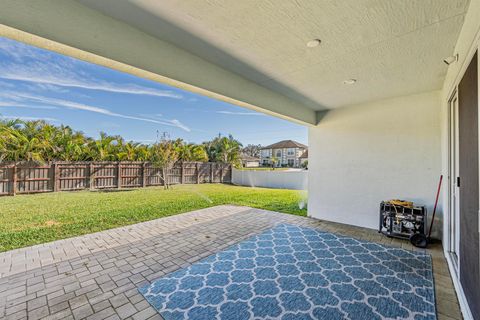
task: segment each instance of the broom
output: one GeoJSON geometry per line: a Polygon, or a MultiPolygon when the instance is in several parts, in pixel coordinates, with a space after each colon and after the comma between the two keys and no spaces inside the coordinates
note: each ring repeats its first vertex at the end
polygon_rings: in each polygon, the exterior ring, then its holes
{"type": "Polygon", "coordinates": [[[431,239],[431,234],[435,217],[436,210],[437,206],[442,183],[443,177],[443,175],[441,175],[440,178],[437,191],[435,203],[431,222],[427,239],[428,239],[429,243],[431,239]]]}

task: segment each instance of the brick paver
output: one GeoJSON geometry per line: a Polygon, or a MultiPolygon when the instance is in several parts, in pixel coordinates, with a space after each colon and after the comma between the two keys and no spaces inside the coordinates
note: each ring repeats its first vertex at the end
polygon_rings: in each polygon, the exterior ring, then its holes
{"type": "MultiPolygon", "coordinates": [[[[326,231],[340,233],[354,237],[409,249],[414,249],[408,242],[386,238],[371,230],[269,211],[235,206],[218,206],[97,233],[11,251],[0,254],[0,319],[73,319],[162,319],[138,292],[136,288],[168,273],[188,265],[279,223],[288,223],[319,228],[326,231]]],[[[429,248],[433,258],[438,314],[439,319],[461,319],[459,307],[440,243],[429,248]]]]}

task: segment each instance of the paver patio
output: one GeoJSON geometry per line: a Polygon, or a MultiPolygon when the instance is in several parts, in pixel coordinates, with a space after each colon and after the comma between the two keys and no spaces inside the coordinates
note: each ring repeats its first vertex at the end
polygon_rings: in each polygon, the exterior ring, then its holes
{"type": "MultiPolygon", "coordinates": [[[[159,315],[137,291],[138,287],[177,269],[184,267],[209,255],[280,223],[286,223],[312,227],[357,238],[415,250],[408,242],[384,237],[373,230],[327,222],[281,213],[236,206],[218,206],[88,235],[0,253],[0,318],[5,319],[116,319],[162,319],[159,315]]],[[[428,248],[433,260],[438,319],[461,319],[458,303],[440,243],[428,248]]]]}

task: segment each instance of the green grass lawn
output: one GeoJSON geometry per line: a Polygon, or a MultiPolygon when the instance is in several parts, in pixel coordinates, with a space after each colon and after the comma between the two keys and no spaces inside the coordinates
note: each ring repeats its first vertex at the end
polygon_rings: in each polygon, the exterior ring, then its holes
{"type": "Polygon", "coordinates": [[[306,194],[299,191],[261,188],[252,188],[218,184],[203,184],[201,185],[184,185],[174,186],[169,190],[155,187],[114,192],[91,192],[87,191],[58,193],[48,193],[33,195],[21,195],[13,197],[0,197],[0,251],[5,251],[17,248],[99,231],[208,207],[224,204],[230,204],[241,205],[306,216],[306,208],[300,208],[300,204],[304,203],[306,194]]]}

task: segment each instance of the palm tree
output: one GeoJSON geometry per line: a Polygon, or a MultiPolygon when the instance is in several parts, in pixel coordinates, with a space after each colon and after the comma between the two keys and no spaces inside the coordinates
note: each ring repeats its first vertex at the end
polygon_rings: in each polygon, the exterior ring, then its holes
{"type": "Polygon", "coordinates": [[[186,144],[182,139],[178,139],[174,141],[172,141],[173,145],[176,150],[178,154],[178,160],[183,161],[190,161],[191,157],[191,151],[188,144],[186,144]]]}
{"type": "Polygon", "coordinates": [[[119,147],[119,151],[117,154],[117,159],[120,161],[134,161],[138,160],[138,155],[137,151],[139,147],[139,143],[132,142],[128,142],[126,143],[122,143],[119,147]]]}
{"type": "Polygon", "coordinates": [[[96,140],[91,141],[89,147],[91,151],[92,160],[97,161],[112,161],[116,160],[116,155],[112,153],[113,149],[115,148],[114,145],[116,138],[112,136],[110,136],[104,132],[100,132],[100,138],[96,140]]]}
{"type": "Polygon", "coordinates": [[[10,158],[15,161],[21,161],[19,160],[30,161],[42,162],[45,160],[43,156],[42,148],[42,144],[40,140],[36,137],[31,135],[26,135],[21,131],[12,131],[12,138],[10,146],[6,145],[8,149],[11,150],[11,154],[10,158]]]}
{"type": "MultiPolygon", "coordinates": [[[[66,161],[149,161],[158,157],[158,147],[147,145],[125,140],[120,136],[112,136],[102,131],[98,139],[89,138],[79,131],[74,131],[71,127],[62,125],[55,126],[41,120],[31,121],[18,120],[0,120],[0,161],[53,161],[57,160],[66,161]]],[[[201,145],[186,142],[181,139],[173,141],[165,138],[175,150],[177,159],[183,161],[207,161],[231,163],[235,165],[239,163],[241,144],[231,136],[225,137],[219,136],[201,145]]]]}
{"type": "Polygon", "coordinates": [[[207,154],[208,160],[208,161],[213,162],[217,161],[218,157],[218,153],[217,144],[218,138],[215,138],[215,139],[203,143],[204,148],[207,154]]]}
{"type": "Polygon", "coordinates": [[[15,142],[16,136],[16,131],[19,130],[19,126],[21,125],[21,121],[18,119],[14,120],[0,120],[0,161],[8,161],[14,160],[12,156],[17,146],[15,142]]]}
{"type": "Polygon", "coordinates": [[[276,165],[277,164],[279,160],[276,156],[272,155],[271,160],[273,170],[275,169],[276,165]]]}
{"type": "Polygon", "coordinates": [[[199,161],[203,162],[208,161],[208,156],[204,146],[202,145],[198,145],[191,143],[186,143],[181,139],[177,139],[175,142],[178,152],[180,161],[199,161]]]}
{"type": "Polygon", "coordinates": [[[86,140],[82,132],[75,132],[68,126],[62,126],[57,129],[54,141],[55,149],[55,160],[70,161],[77,161],[86,160],[86,140]]]}
{"type": "Polygon", "coordinates": [[[219,135],[219,136],[210,141],[208,141],[203,144],[209,159],[209,161],[229,163],[235,165],[240,165],[240,155],[242,144],[231,135],[227,137],[223,137],[219,135]]]}
{"type": "Polygon", "coordinates": [[[136,149],[136,160],[139,161],[147,161],[151,159],[151,151],[149,146],[142,144],[140,144],[136,149]]]}
{"type": "Polygon", "coordinates": [[[37,161],[41,162],[44,161],[43,146],[44,148],[44,141],[38,138],[37,134],[42,124],[42,121],[32,121],[26,122],[18,120],[12,122],[2,123],[0,136],[2,140],[1,146],[2,150],[0,157],[2,160],[19,161],[21,160],[26,161],[37,161]]]}
{"type": "Polygon", "coordinates": [[[240,155],[242,144],[238,141],[234,139],[232,135],[229,135],[229,137],[222,137],[219,142],[219,150],[218,154],[222,162],[229,163],[234,165],[238,165],[240,161],[240,155]]]}
{"type": "Polygon", "coordinates": [[[198,145],[190,144],[191,152],[191,161],[207,162],[208,160],[208,156],[204,146],[200,145],[198,145]]]}

